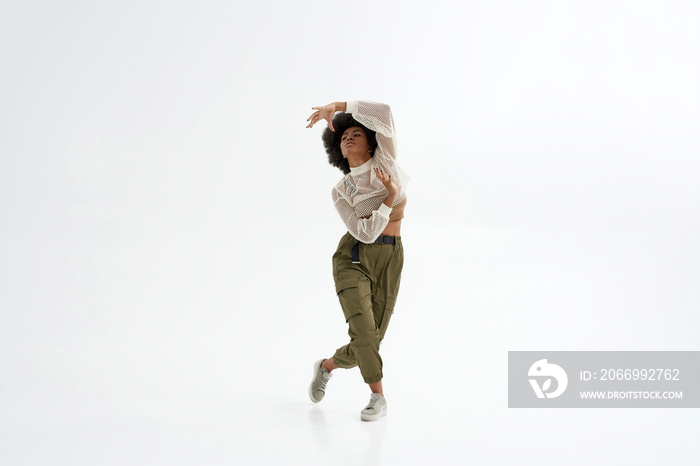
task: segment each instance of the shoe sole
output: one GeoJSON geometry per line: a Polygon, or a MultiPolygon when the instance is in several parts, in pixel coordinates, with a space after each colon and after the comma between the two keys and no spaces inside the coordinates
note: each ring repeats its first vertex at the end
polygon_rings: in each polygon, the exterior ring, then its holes
{"type": "Polygon", "coordinates": [[[387,412],[387,408],[386,406],[377,414],[369,414],[361,413],[361,420],[370,422],[371,421],[376,421],[380,419],[382,417],[386,416],[387,412]]]}
{"type": "Polygon", "coordinates": [[[312,381],[309,386],[308,392],[310,400],[314,403],[319,403],[322,399],[322,398],[317,400],[314,398],[313,393],[313,384],[316,379],[316,376],[318,372],[323,361],[323,358],[315,363],[314,362],[312,377],[312,381]]]}

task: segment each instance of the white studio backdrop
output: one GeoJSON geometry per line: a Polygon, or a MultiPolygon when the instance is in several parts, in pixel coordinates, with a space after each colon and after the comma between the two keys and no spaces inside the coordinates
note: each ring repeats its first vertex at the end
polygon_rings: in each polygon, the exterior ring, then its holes
{"type": "Polygon", "coordinates": [[[568,464],[697,464],[700,456],[694,437],[700,424],[697,410],[507,410],[507,351],[512,350],[700,350],[699,304],[698,9],[697,1],[494,1],[456,2],[128,2],[33,1],[2,5],[2,150],[0,164],[0,463],[5,464],[320,464],[324,458],[372,464],[438,464],[457,455],[480,464],[555,464],[554,458],[568,458],[568,464]],[[326,406],[312,406],[305,397],[311,363],[346,342],[346,330],[333,289],[330,259],[344,228],[332,205],[329,191],[342,174],[326,162],[320,138],[322,126],[304,129],[312,106],[356,98],[390,103],[397,124],[400,165],[412,178],[402,233],[407,255],[398,306],[382,349],[391,414],[382,425],[357,425],[367,393],[356,370],[338,376],[326,406]],[[546,438],[553,458],[538,456],[546,438]]]}

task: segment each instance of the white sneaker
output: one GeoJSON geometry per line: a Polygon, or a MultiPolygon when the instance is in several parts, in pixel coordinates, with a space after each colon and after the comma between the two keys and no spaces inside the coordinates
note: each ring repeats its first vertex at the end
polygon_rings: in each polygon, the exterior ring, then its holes
{"type": "Polygon", "coordinates": [[[323,369],[322,364],[325,359],[321,359],[314,363],[313,372],[313,378],[309,388],[309,396],[312,402],[317,403],[321,401],[325,395],[325,390],[327,382],[333,375],[324,368],[323,369]]]}
{"type": "Polygon", "coordinates": [[[364,421],[376,421],[381,417],[386,416],[387,412],[387,403],[384,397],[377,393],[372,393],[369,404],[361,411],[361,419],[364,421]]]}

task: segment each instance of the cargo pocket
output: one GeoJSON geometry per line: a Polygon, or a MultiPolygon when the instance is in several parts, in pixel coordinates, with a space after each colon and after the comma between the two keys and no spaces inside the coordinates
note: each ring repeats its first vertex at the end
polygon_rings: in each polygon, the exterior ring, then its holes
{"type": "Polygon", "coordinates": [[[379,335],[381,341],[385,334],[394,311],[395,301],[391,300],[386,304],[379,329],[379,335]]]}
{"type": "Polygon", "coordinates": [[[366,312],[371,312],[372,307],[371,300],[371,285],[368,278],[345,280],[336,284],[336,289],[346,322],[353,316],[366,312]]]}

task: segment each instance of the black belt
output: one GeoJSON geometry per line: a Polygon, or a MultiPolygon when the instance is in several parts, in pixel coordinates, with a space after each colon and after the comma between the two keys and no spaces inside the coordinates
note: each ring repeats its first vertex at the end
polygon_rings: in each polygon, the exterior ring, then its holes
{"type": "MultiPolygon", "coordinates": [[[[386,244],[395,244],[395,236],[390,236],[380,235],[373,243],[386,244]]],[[[359,254],[359,246],[360,242],[358,240],[354,245],[352,249],[352,263],[360,263],[359,254]]]]}

